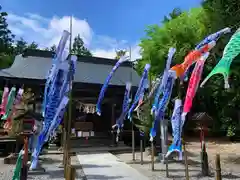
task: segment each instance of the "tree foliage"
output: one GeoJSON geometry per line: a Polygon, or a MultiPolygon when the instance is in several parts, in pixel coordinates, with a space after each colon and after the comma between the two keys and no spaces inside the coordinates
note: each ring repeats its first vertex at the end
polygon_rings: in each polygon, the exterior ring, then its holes
{"type": "Polygon", "coordinates": [[[194,8],[189,12],[185,12],[181,13],[178,17],[173,19],[170,21],[165,23],[161,26],[155,25],[149,26],[146,31],[147,38],[142,39],[140,46],[143,48],[142,55],[143,60],[138,63],[139,68],[143,68],[145,63],[152,63],[152,72],[154,75],[158,74],[163,71],[165,66],[165,62],[169,48],[174,46],[177,50],[174,60],[173,64],[182,62],[185,56],[196,44],[198,42],[207,34],[207,30],[205,27],[205,22],[200,19],[200,17],[203,19],[207,19],[205,12],[202,8],[194,8]]]}
{"type": "Polygon", "coordinates": [[[84,43],[81,37],[79,36],[81,35],[77,35],[74,39],[72,51],[72,53],[76,55],[87,56],[92,56],[91,52],[84,46],[84,43]]]}
{"type": "Polygon", "coordinates": [[[127,51],[125,50],[118,50],[116,51],[116,55],[115,59],[119,60],[120,58],[126,55],[127,51]]]}
{"type": "MultiPolygon", "coordinates": [[[[188,12],[183,12],[174,10],[169,15],[164,17],[163,23],[160,25],[152,25],[147,28],[145,38],[142,39],[140,45],[142,48],[142,60],[140,60],[136,66],[137,70],[141,71],[146,63],[151,63],[151,74],[154,76],[158,75],[163,71],[167,57],[168,49],[174,46],[177,50],[172,65],[183,62],[184,57],[207,35],[228,26],[232,27],[234,32],[239,25],[240,20],[239,9],[240,5],[237,0],[227,0],[227,2],[219,0],[207,0],[202,3],[202,7],[192,9],[188,12]]],[[[227,90],[223,89],[223,81],[221,76],[215,76],[208,82],[204,88],[199,88],[193,103],[192,112],[200,112],[204,111],[211,115],[215,121],[213,127],[212,131],[216,132],[220,130],[230,136],[234,135],[239,125],[240,113],[239,109],[240,99],[240,64],[236,59],[231,66],[231,74],[230,79],[231,89],[227,90]]],[[[211,51],[211,55],[208,59],[204,68],[203,78],[211,71],[221,57],[223,50],[231,35],[231,34],[224,37],[219,40],[216,47],[211,51]]],[[[186,90],[188,83],[184,85],[186,90]]],[[[174,91],[172,97],[176,96],[174,91]]]]}

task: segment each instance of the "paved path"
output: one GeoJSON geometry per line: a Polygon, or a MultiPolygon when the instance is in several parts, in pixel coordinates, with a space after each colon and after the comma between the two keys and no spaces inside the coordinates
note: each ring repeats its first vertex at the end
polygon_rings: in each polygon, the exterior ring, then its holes
{"type": "Polygon", "coordinates": [[[84,172],[88,180],[140,180],[148,180],[150,179],[141,174],[135,169],[131,167],[125,163],[119,160],[117,157],[110,153],[106,152],[102,153],[82,153],[77,155],[78,158],[82,166],[84,172]]]}

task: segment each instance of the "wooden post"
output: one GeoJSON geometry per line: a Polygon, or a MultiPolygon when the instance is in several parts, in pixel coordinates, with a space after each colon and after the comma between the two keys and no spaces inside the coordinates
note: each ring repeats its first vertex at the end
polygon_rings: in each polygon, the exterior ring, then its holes
{"type": "Polygon", "coordinates": [[[154,170],[154,159],[155,155],[154,144],[152,140],[151,145],[151,168],[153,172],[154,170]]]}
{"type": "Polygon", "coordinates": [[[75,167],[71,165],[67,165],[67,169],[65,179],[68,180],[75,180],[76,176],[76,168],[75,167]]]}
{"type": "Polygon", "coordinates": [[[187,155],[186,146],[185,142],[183,140],[183,148],[184,156],[185,170],[185,174],[186,180],[189,180],[189,176],[188,163],[187,155]]]}
{"type": "Polygon", "coordinates": [[[218,180],[222,180],[221,171],[220,156],[220,154],[216,154],[215,159],[215,171],[216,171],[215,175],[215,179],[218,180]]]}
{"type": "Polygon", "coordinates": [[[65,178],[66,180],[70,180],[71,176],[71,165],[67,165],[66,168],[66,177],[65,178]]]}
{"type": "Polygon", "coordinates": [[[208,176],[209,174],[208,158],[208,154],[207,154],[205,146],[205,141],[202,146],[203,146],[201,152],[201,163],[202,175],[204,176],[208,176]]]}
{"type": "Polygon", "coordinates": [[[135,161],[135,134],[133,122],[132,123],[132,160],[135,161]]]}
{"type": "MultiPolygon", "coordinates": [[[[111,123],[112,127],[116,122],[115,117],[115,106],[116,106],[113,102],[111,109],[111,123]]],[[[116,138],[116,133],[115,129],[112,129],[112,146],[116,146],[117,145],[116,138]]]]}
{"type": "Polygon", "coordinates": [[[168,157],[165,158],[166,172],[166,177],[168,178],[169,177],[169,173],[168,162],[168,157]]]}
{"type": "Polygon", "coordinates": [[[25,135],[24,140],[24,152],[22,164],[21,173],[20,180],[27,180],[27,171],[28,167],[27,169],[28,154],[28,137],[29,136],[25,135]]]}
{"type": "Polygon", "coordinates": [[[140,146],[141,160],[141,165],[143,165],[143,136],[140,141],[140,146]]]}

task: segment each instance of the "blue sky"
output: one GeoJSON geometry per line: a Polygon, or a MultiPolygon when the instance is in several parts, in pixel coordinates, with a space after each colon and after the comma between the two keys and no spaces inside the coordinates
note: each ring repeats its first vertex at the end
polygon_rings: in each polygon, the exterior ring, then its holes
{"type": "Polygon", "coordinates": [[[83,0],[40,0],[1,0],[1,4],[4,10],[9,13],[9,22],[11,30],[19,37],[23,37],[28,41],[36,41],[43,47],[49,46],[57,43],[63,29],[68,29],[69,16],[73,15],[73,34],[80,34],[83,38],[87,47],[89,47],[96,56],[105,56],[109,57],[114,56],[115,49],[122,48],[126,48],[130,45],[132,48],[134,56],[138,56],[139,47],[137,46],[141,38],[145,35],[144,30],[148,25],[155,24],[159,24],[165,15],[172,11],[173,8],[178,7],[184,10],[188,10],[190,8],[199,6],[201,0],[170,0],[166,1],[162,0],[83,0]]]}

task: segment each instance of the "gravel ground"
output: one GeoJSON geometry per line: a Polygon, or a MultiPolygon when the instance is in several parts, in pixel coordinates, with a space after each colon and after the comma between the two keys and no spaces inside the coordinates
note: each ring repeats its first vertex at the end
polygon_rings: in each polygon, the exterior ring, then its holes
{"type": "MultiPolygon", "coordinates": [[[[64,173],[63,168],[59,168],[57,167],[60,163],[62,159],[62,155],[54,155],[50,154],[52,155],[45,155],[41,156],[41,163],[43,168],[45,168],[46,172],[40,172],[42,171],[36,172],[29,172],[28,176],[28,180],[50,180],[48,179],[55,180],[64,180],[64,173]]],[[[15,165],[7,165],[3,164],[3,158],[0,158],[0,180],[12,180],[13,171],[15,167],[15,165]]],[[[77,173],[76,180],[85,180],[85,176],[83,171],[78,160],[76,156],[74,156],[70,159],[72,159],[72,165],[75,165],[76,169],[76,175],[77,173]]]]}
{"type": "MultiPolygon", "coordinates": [[[[236,179],[240,180],[240,144],[221,144],[209,143],[208,145],[209,167],[210,165],[211,177],[202,177],[200,174],[200,169],[201,169],[199,153],[200,151],[199,143],[191,143],[187,145],[188,152],[188,156],[189,170],[190,180],[214,180],[214,156],[217,152],[221,154],[221,160],[222,178],[225,180],[236,179]]],[[[138,151],[136,154],[136,161],[132,162],[132,153],[125,153],[116,155],[121,161],[125,162],[142,173],[146,176],[151,180],[162,180],[166,179],[177,180],[185,180],[185,168],[183,163],[178,162],[169,162],[169,178],[166,178],[166,166],[158,162],[155,163],[155,170],[153,173],[151,170],[151,157],[144,153],[144,163],[142,166],[140,163],[140,154],[138,151]]]]}

